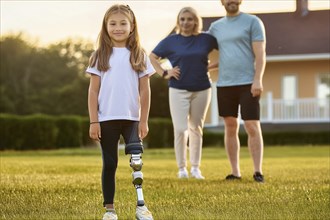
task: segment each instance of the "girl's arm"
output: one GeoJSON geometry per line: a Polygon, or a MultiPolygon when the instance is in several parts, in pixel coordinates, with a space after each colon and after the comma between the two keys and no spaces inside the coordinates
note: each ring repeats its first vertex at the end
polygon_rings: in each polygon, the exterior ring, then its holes
{"type": "Polygon", "coordinates": [[[149,130],[148,125],[148,121],[150,106],[150,87],[149,76],[147,75],[145,76],[140,78],[139,81],[139,89],[140,97],[141,113],[139,127],[139,137],[142,139],[147,136],[149,130]]]}
{"type": "Polygon", "coordinates": [[[95,140],[100,141],[101,135],[100,122],[99,124],[98,117],[98,98],[100,86],[100,77],[94,74],[91,74],[90,83],[88,93],[88,106],[90,121],[90,127],[89,134],[91,139],[95,140]]]}

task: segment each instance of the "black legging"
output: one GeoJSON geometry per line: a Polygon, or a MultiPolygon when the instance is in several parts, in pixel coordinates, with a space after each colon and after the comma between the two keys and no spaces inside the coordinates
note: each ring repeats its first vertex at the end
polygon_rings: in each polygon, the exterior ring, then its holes
{"type": "Polygon", "coordinates": [[[122,135],[126,144],[139,142],[141,141],[138,136],[138,123],[140,123],[136,121],[122,120],[112,120],[110,121],[101,122],[101,144],[103,164],[102,175],[102,186],[103,196],[104,200],[103,205],[108,204],[113,204],[114,197],[115,193],[115,175],[117,167],[118,161],[118,143],[121,135],[122,135]]]}

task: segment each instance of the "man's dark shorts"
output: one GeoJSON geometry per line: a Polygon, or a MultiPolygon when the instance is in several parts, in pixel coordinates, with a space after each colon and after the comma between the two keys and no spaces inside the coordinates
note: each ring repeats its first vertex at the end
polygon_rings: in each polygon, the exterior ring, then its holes
{"type": "Polygon", "coordinates": [[[238,118],[239,104],[240,106],[240,111],[242,120],[260,120],[260,106],[259,104],[260,96],[254,97],[252,96],[251,89],[252,84],[248,85],[233,86],[225,87],[217,87],[217,96],[218,104],[219,116],[224,117],[232,116],[238,118]]]}

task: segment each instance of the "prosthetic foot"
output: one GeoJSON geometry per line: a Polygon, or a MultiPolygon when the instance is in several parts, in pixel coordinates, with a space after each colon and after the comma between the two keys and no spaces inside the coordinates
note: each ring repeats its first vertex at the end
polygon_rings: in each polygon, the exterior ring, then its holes
{"type": "Polygon", "coordinates": [[[143,178],[143,174],[141,171],[143,163],[142,160],[143,146],[141,142],[137,143],[131,143],[126,145],[125,150],[125,154],[131,154],[130,163],[131,168],[133,169],[132,176],[133,180],[132,182],[136,190],[137,194],[137,206],[144,206],[144,200],[142,188],[143,178]]]}

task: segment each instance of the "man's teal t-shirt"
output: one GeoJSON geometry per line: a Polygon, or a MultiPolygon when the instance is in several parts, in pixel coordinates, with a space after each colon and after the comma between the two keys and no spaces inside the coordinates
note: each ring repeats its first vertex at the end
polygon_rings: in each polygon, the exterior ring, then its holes
{"type": "Polygon", "coordinates": [[[217,87],[221,87],[243,85],[251,84],[253,81],[255,73],[255,59],[252,46],[252,42],[259,41],[265,41],[265,32],[263,23],[258,17],[244,13],[240,13],[238,16],[232,17],[226,16],[212,23],[209,29],[209,33],[217,39],[219,50],[219,74],[217,83],[217,87]]]}

